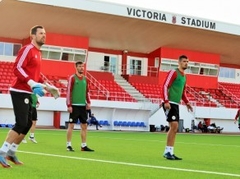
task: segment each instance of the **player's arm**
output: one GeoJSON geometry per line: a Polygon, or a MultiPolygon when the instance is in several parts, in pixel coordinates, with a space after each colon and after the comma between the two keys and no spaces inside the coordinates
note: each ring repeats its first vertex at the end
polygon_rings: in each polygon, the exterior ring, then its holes
{"type": "Polygon", "coordinates": [[[36,94],[38,97],[43,96],[44,96],[45,93],[44,86],[42,83],[35,82],[34,80],[30,78],[25,69],[27,68],[27,64],[28,64],[31,59],[32,61],[31,47],[29,46],[25,46],[27,47],[24,47],[19,51],[16,59],[14,64],[13,71],[14,74],[19,80],[24,82],[28,84],[32,90],[34,94],[36,94]]]}
{"type": "Polygon", "coordinates": [[[186,94],[186,84],[185,84],[182,96],[182,99],[186,105],[189,111],[190,110],[192,113],[193,109],[190,103],[189,104],[189,100],[186,94]]]}
{"type": "Polygon", "coordinates": [[[91,103],[89,91],[89,86],[90,84],[88,80],[87,79],[86,92],[86,101],[87,105],[86,108],[89,109],[91,108],[91,103]]]}
{"type": "Polygon", "coordinates": [[[240,108],[237,112],[236,117],[235,115],[234,123],[236,123],[240,115],[240,108]]]}
{"type": "MultiPolygon", "coordinates": [[[[16,77],[21,81],[28,83],[31,79],[32,80],[27,73],[25,69],[27,68],[27,65],[32,58],[32,55],[30,49],[32,49],[28,46],[22,48],[19,52],[14,64],[13,68],[13,72],[16,77]]],[[[40,80],[36,82],[43,83],[43,80],[40,79],[40,80]]]]}
{"type": "Polygon", "coordinates": [[[38,108],[40,104],[39,100],[38,102],[37,100],[36,108],[38,108]]]}
{"type": "Polygon", "coordinates": [[[18,53],[18,54],[13,67],[13,72],[14,74],[19,80],[24,82],[27,83],[30,79],[29,75],[27,74],[26,70],[25,70],[28,63],[28,60],[29,62],[31,57],[30,50],[32,48],[27,47],[23,47],[18,53]]]}
{"type": "Polygon", "coordinates": [[[66,104],[68,108],[68,110],[71,114],[72,102],[72,93],[74,82],[74,75],[71,75],[68,80],[67,89],[66,104]]]}

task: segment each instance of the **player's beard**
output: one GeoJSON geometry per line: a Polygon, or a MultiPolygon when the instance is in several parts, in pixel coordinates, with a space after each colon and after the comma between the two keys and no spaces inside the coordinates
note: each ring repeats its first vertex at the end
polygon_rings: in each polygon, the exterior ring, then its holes
{"type": "Polygon", "coordinates": [[[182,67],[183,70],[185,70],[189,67],[187,65],[186,67],[182,67]]]}
{"type": "Polygon", "coordinates": [[[41,47],[43,44],[44,46],[44,42],[37,41],[39,42],[35,42],[41,47]]]}
{"type": "Polygon", "coordinates": [[[78,73],[82,75],[83,73],[83,71],[78,71],[78,73]]]}
{"type": "Polygon", "coordinates": [[[43,38],[40,40],[35,42],[39,45],[40,46],[41,46],[45,44],[45,37],[43,40],[43,38]]]}

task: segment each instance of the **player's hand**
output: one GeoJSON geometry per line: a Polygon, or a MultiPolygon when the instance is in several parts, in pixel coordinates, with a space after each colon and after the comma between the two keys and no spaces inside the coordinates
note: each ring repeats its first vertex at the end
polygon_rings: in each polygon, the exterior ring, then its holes
{"type": "Polygon", "coordinates": [[[40,83],[38,83],[32,80],[29,80],[27,83],[31,88],[33,92],[33,93],[37,95],[37,97],[41,97],[45,95],[44,94],[47,92],[44,90],[45,85],[40,83]]]}
{"type": "Polygon", "coordinates": [[[60,98],[60,92],[58,88],[57,88],[53,85],[51,85],[47,83],[45,83],[46,87],[46,90],[51,93],[54,98],[57,99],[59,96],[60,98]]]}
{"type": "Polygon", "coordinates": [[[164,107],[166,110],[170,110],[171,108],[171,106],[169,102],[165,103],[164,102],[164,107]]]}
{"type": "Polygon", "coordinates": [[[234,124],[236,124],[237,120],[234,120],[234,124]]]}
{"type": "Polygon", "coordinates": [[[191,105],[189,104],[191,103],[187,103],[186,105],[188,110],[189,111],[193,112],[193,109],[191,105]]]}
{"type": "Polygon", "coordinates": [[[87,102],[86,108],[88,111],[91,107],[92,106],[88,103],[87,102]]]}
{"type": "Polygon", "coordinates": [[[69,113],[72,113],[72,107],[68,107],[68,109],[67,109],[69,113]]]}
{"type": "Polygon", "coordinates": [[[36,105],[36,108],[38,108],[40,104],[38,102],[36,105]]]}

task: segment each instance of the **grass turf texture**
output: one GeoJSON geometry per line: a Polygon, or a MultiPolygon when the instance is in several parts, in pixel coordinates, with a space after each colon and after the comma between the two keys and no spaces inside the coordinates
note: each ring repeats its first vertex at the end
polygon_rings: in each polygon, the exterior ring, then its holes
{"type": "MultiPolygon", "coordinates": [[[[119,179],[123,178],[126,179],[179,178],[196,178],[203,179],[210,178],[223,179],[240,177],[240,172],[239,168],[240,164],[239,156],[240,146],[240,137],[220,134],[216,135],[212,134],[207,135],[199,134],[178,134],[174,151],[177,156],[183,157],[183,161],[170,161],[163,158],[163,152],[165,145],[166,133],[135,132],[97,131],[88,131],[88,146],[96,151],[94,152],[80,152],[80,138],[79,131],[75,130],[73,133],[72,145],[76,152],[70,152],[66,151],[66,130],[37,130],[35,133],[38,144],[34,144],[30,141],[26,144],[21,144],[17,155],[20,160],[24,162],[24,166],[17,166],[11,163],[12,168],[8,169],[0,168],[1,178],[13,178],[24,179],[29,178],[33,179],[42,178],[83,178],[92,179],[96,178],[101,179],[119,179]]],[[[0,128],[0,146],[4,140],[8,130],[0,128]]]]}

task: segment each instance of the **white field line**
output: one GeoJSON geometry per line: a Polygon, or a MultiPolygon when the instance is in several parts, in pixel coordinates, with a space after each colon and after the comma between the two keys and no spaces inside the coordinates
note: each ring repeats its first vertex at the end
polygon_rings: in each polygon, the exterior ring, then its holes
{"type": "Polygon", "coordinates": [[[170,167],[160,166],[152,165],[140,164],[134,163],[122,162],[106,160],[94,159],[88,158],[76,157],[60,155],[44,153],[35,152],[23,151],[17,151],[19,152],[29,154],[45,156],[61,158],[65,158],[79,160],[96,162],[112,164],[121,165],[131,166],[147,168],[151,168],[169,170],[180,171],[184,172],[210,174],[216,175],[227,176],[240,177],[240,174],[227,173],[211,171],[199,170],[189,169],[170,167]]]}

